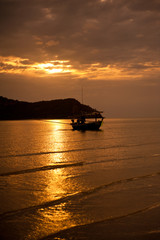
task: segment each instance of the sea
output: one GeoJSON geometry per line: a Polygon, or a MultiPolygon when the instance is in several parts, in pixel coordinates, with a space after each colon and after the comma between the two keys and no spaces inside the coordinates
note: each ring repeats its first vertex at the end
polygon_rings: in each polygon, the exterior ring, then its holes
{"type": "Polygon", "coordinates": [[[123,240],[136,239],[160,239],[160,118],[137,118],[135,119],[105,119],[99,131],[73,131],[69,120],[34,120],[12,121],[0,121],[0,240],[49,240],[108,239],[123,240]]]}

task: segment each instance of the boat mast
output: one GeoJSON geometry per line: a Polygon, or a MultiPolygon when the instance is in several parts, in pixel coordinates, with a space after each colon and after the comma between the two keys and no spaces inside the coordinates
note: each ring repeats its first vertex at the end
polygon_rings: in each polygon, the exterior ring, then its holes
{"type": "Polygon", "coordinates": [[[81,88],[81,93],[82,103],[83,105],[83,85],[81,88]]]}

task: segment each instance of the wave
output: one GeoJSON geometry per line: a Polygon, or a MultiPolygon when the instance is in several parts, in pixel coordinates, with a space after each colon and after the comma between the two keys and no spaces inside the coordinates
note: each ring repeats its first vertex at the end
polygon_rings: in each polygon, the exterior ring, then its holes
{"type": "Polygon", "coordinates": [[[143,158],[142,156],[138,156],[136,157],[125,158],[113,159],[109,159],[97,161],[85,162],[79,162],[66,164],[62,164],[63,162],[60,164],[49,165],[35,168],[30,169],[26,169],[15,171],[10,172],[0,173],[0,177],[15,175],[19,175],[23,174],[32,173],[40,171],[47,171],[56,169],[61,168],[75,167],[80,166],[95,164],[107,163],[109,162],[120,161],[131,160],[136,159],[143,158]]]}
{"type": "Polygon", "coordinates": [[[45,171],[57,169],[62,168],[64,168],[78,166],[82,166],[83,164],[83,162],[80,162],[71,164],[66,164],[50,165],[41,167],[30,169],[21,170],[12,172],[2,173],[0,175],[1,177],[6,176],[17,175],[22,174],[31,173],[39,171],[45,171]]]}
{"type": "Polygon", "coordinates": [[[136,147],[146,145],[159,144],[159,142],[150,142],[152,143],[147,143],[131,144],[122,145],[118,144],[120,145],[115,145],[99,147],[86,148],[74,149],[65,150],[59,151],[54,151],[40,152],[30,153],[18,154],[2,155],[1,154],[0,158],[10,158],[19,157],[32,156],[43,155],[54,154],[65,153],[76,152],[83,151],[100,150],[105,150],[115,148],[125,148],[136,147]]]}
{"type": "MultiPolygon", "coordinates": [[[[154,154],[150,155],[146,155],[131,157],[123,158],[119,158],[107,159],[95,161],[87,162],[84,163],[84,165],[95,164],[105,163],[119,161],[133,160],[140,159],[148,158],[153,157],[155,158],[160,156],[160,154],[154,154]]],[[[99,156],[99,158],[103,158],[107,156],[105,155],[103,156],[99,156]]]]}
{"type": "MultiPolygon", "coordinates": [[[[135,157],[131,157],[123,158],[119,158],[107,159],[95,161],[87,162],[84,163],[84,165],[96,164],[105,163],[119,161],[133,160],[143,158],[147,156],[137,156],[135,157]]],[[[107,156],[99,156],[99,158],[103,158],[107,156]]]]}
{"type": "Polygon", "coordinates": [[[44,208],[50,207],[53,206],[58,205],[69,200],[70,200],[70,198],[76,194],[71,194],[73,195],[70,195],[63,197],[62,198],[47,202],[45,202],[41,204],[28,207],[21,209],[19,209],[11,211],[5,212],[1,214],[0,215],[0,220],[2,220],[7,218],[11,218],[11,217],[20,215],[24,214],[28,212],[33,212],[39,209],[44,208]]]}
{"type": "Polygon", "coordinates": [[[159,175],[160,175],[160,172],[156,172],[156,173],[147,174],[145,175],[122,179],[105,184],[85,191],[73,193],[74,194],[68,194],[68,195],[52,201],[41,203],[43,204],[36,205],[29,207],[12,211],[2,213],[1,215],[0,213],[0,219],[2,220],[6,218],[9,218],[13,216],[21,215],[25,213],[34,212],[39,209],[44,208],[53,207],[53,206],[61,204],[65,202],[65,203],[69,201],[79,200],[83,198],[92,194],[97,193],[102,190],[113,186],[138,180],[156,176],[159,175]]]}
{"type": "MultiPolygon", "coordinates": [[[[65,162],[61,162],[61,164],[48,165],[49,166],[44,166],[36,168],[29,169],[25,169],[17,171],[2,173],[0,175],[2,177],[4,176],[17,175],[31,173],[41,171],[46,171],[53,170],[59,168],[63,168],[81,166],[95,164],[107,163],[111,162],[120,161],[132,160],[144,158],[149,157],[159,157],[160,155],[160,154],[152,154],[154,155],[146,156],[140,156],[124,158],[118,158],[99,160],[97,161],[79,162],[67,164],[62,164],[65,162]]],[[[105,156],[99,156],[102,157],[107,157],[105,156]]]]}
{"type": "Polygon", "coordinates": [[[152,157],[159,157],[160,155],[159,153],[155,153],[157,154],[153,154],[152,157]]]}
{"type": "MultiPolygon", "coordinates": [[[[117,161],[117,159],[108,159],[110,160],[106,159],[108,160],[95,161],[87,162],[79,162],[67,164],[62,164],[62,161],[61,164],[57,164],[44,166],[30,169],[26,169],[15,171],[10,172],[0,173],[0,177],[10,176],[13,175],[19,175],[23,174],[32,173],[40,171],[47,171],[56,169],[61,168],[75,167],[80,166],[95,164],[97,164],[111,162],[117,161]]],[[[128,158],[118,159],[118,161],[124,160],[135,159],[140,158],[138,157],[136,158],[128,158]]]]}
{"type": "Polygon", "coordinates": [[[20,157],[31,156],[42,155],[53,154],[66,153],[73,152],[86,151],[93,150],[102,149],[106,149],[104,148],[84,148],[80,149],[72,149],[68,150],[56,151],[40,152],[30,153],[21,154],[9,155],[0,156],[0,158],[5,158],[20,157]]]}

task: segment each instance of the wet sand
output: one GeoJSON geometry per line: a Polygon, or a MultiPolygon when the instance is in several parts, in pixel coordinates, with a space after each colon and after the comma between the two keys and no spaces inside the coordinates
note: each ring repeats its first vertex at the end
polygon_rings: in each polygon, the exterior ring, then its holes
{"type": "Polygon", "coordinates": [[[144,209],[144,211],[139,211],[132,213],[127,216],[123,216],[106,220],[99,222],[81,226],[75,227],[70,228],[44,238],[44,240],[80,240],[84,239],[95,240],[148,240],[156,240],[160,239],[160,207],[155,207],[148,209],[144,209]]]}

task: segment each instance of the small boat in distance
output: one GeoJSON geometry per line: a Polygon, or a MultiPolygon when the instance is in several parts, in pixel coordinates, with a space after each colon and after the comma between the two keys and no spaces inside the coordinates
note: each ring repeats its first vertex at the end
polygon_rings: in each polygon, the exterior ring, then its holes
{"type": "Polygon", "coordinates": [[[74,131],[75,130],[79,130],[83,131],[90,130],[99,130],[100,126],[101,127],[104,117],[99,113],[101,112],[94,112],[96,113],[88,114],[84,114],[78,117],[74,118],[71,119],[72,122],[71,125],[74,131]],[[93,119],[94,117],[94,120],[89,120],[92,119],[93,119]]]}

